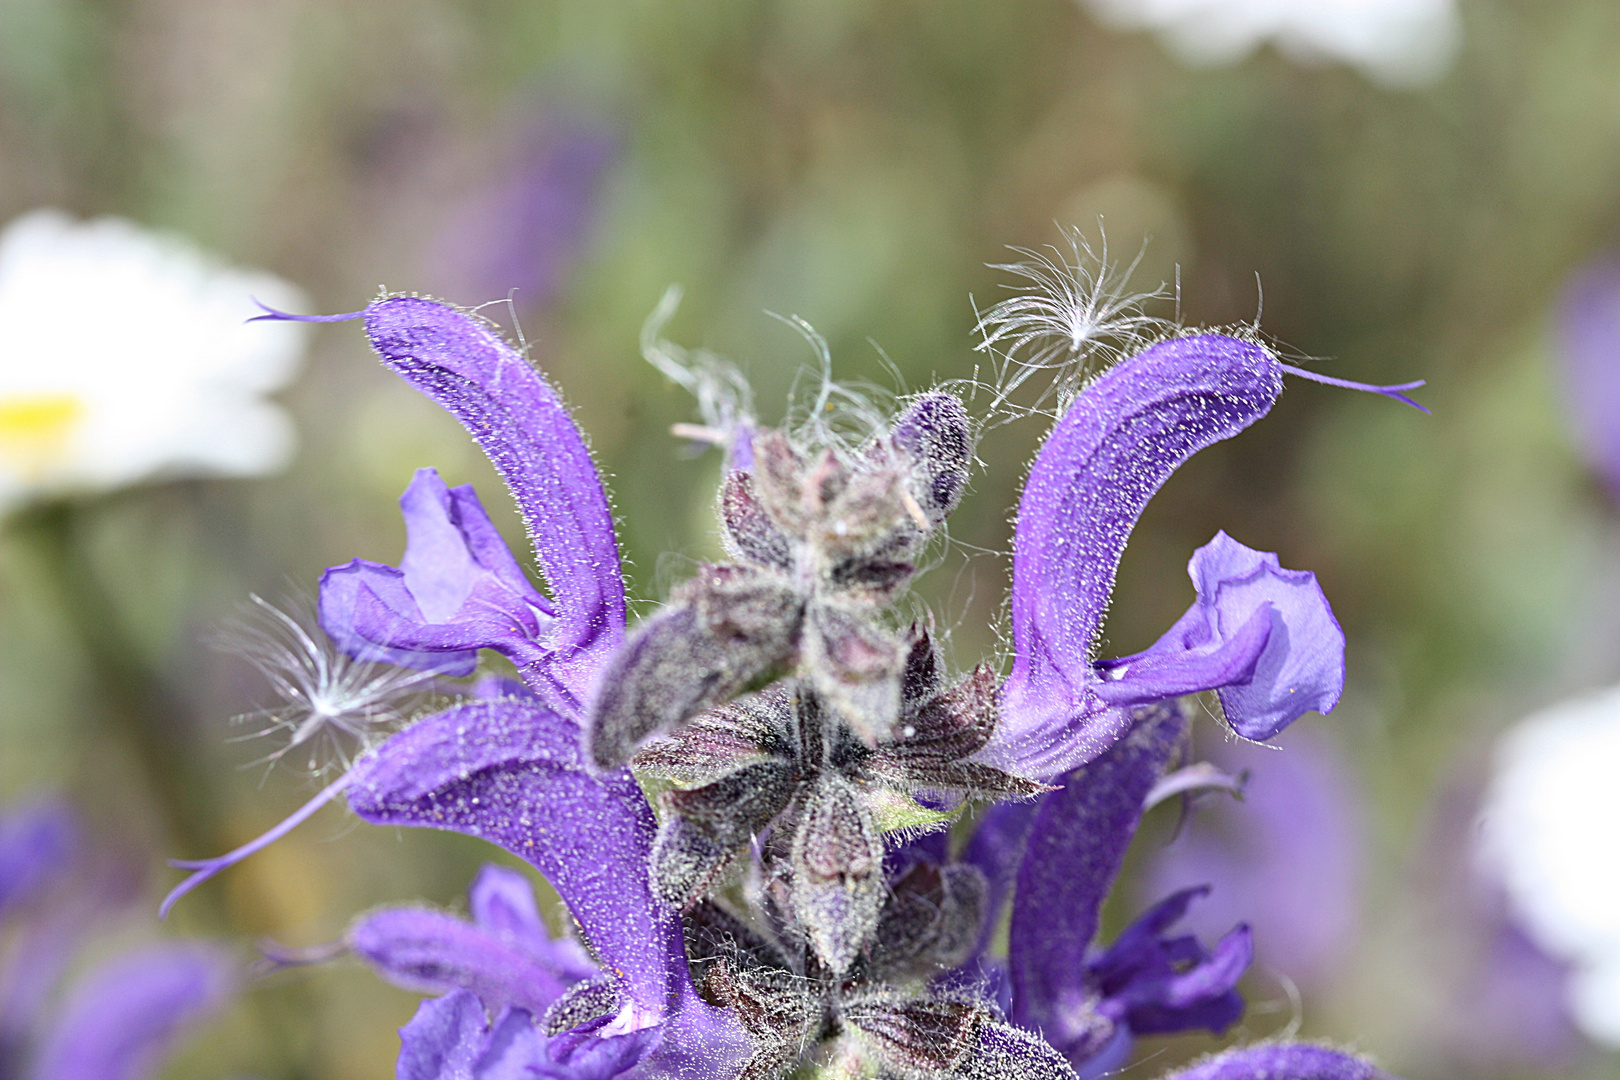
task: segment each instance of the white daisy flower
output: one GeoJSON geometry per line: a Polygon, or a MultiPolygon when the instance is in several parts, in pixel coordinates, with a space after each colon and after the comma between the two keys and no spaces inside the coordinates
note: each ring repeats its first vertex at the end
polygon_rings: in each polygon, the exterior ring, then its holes
{"type": "Polygon", "coordinates": [[[263,396],[288,384],[301,358],[306,327],[287,323],[244,323],[258,312],[254,298],[280,308],[298,307],[302,297],[291,285],[262,272],[229,268],[175,236],[153,233],[114,217],[79,223],[57,210],[26,213],[0,232],[0,493],[0,512],[38,498],[95,493],[145,481],[191,476],[250,476],[277,471],[290,460],[296,438],[287,413],[263,396]]]}
{"type": "Polygon", "coordinates": [[[1350,63],[1381,83],[1411,87],[1435,81],[1446,72],[1457,50],[1460,27],[1454,0],[1086,0],[1099,18],[1120,29],[1153,29],[1180,58],[1195,65],[1237,62],[1265,41],[1272,41],[1285,53],[1299,60],[1323,58],[1350,63]]]}
{"type": "Polygon", "coordinates": [[[1620,757],[1620,690],[1619,686],[1582,699],[1560,703],[1523,721],[1506,735],[1497,748],[1497,767],[1483,815],[1485,857],[1504,882],[1511,901],[1537,943],[1550,954],[1571,960],[1575,968],[1569,988],[1569,1003],[1577,1024],[1591,1037],[1620,1047],[1620,805],[1614,797],[1614,768],[1620,757]]]}

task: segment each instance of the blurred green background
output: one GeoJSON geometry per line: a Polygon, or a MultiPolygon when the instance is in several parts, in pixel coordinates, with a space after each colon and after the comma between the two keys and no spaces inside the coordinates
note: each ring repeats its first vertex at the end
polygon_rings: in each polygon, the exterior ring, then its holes
{"type": "MultiPolygon", "coordinates": [[[[504,297],[495,228],[466,225],[468,207],[560,133],[588,131],[605,147],[576,238],[547,286],[514,297],[525,339],[574,407],[611,485],[633,596],[650,603],[716,545],[710,508],[719,465],[667,434],[693,405],[638,356],[640,326],[671,282],[687,293],[665,336],[733,358],[750,373],[767,424],[810,350],[767,311],[803,316],[830,341],[836,374],[887,384],[880,350],[914,389],[975,372],[974,312],[1004,295],[1006,246],[1057,242],[1059,225],[1105,226],[1112,251],[1129,256],[1149,237],[1136,285],[1179,279],[1186,323],[1249,322],[1264,290],[1263,330],[1341,377],[1385,382],[1424,378],[1431,418],[1383,400],[1294,380],[1267,421],[1194,459],[1152,504],[1124,561],[1104,652],[1145,648],[1190,601],[1185,559],[1218,528],[1318,575],[1349,637],[1350,684],[1335,714],[1304,719],[1345,750],[1368,829],[1358,937],[1333,976],[1304,992],[1300,1030],[1371,1052],[1399,1075],[1620,1076],[1616,1058],[1586,1049],[1556,1064],[1464,1062],[1472,1025],[1442,933],[1448,903],[1429,874],[1438,794],[1476,785],[1497,731],[1539,705],[1620,678],[1620,515],[1574,452],[1557,364],[1554,305],[1569,274],[1614,243],[1620,219],[1620,7],[1611,0],[1462,0],[1456,58],[1432,85],[1392,89],[1341,63],[1301,63],[1268,46],[1227,67],[1186,67],[1151,34],[1110,30],[1072,0],[823,0],[819,2],[0,0],[0,220],[42,205],[133,218],[299,284],[321,312],[358,309],[383,285],[473,304],[504,297]]],[[[0,536],[0,801],[65,789],[109,844],[149,866],[153,901],[174,879],[160,858],[211,854],[256,835],[303,801],[315,785],[295,769],[259,769],[226,721],[269,696],[251,668],[202,644],[249,594],[311,593],[322,569],[357,556],[396,562],[404,540],[395,500],[419,465],[475,485],[517,548],[521,531],[494,474],[454,423],[380,369],[355,325],[318,329],[302,377],[283,397],[302,431],[295,465],[271,480],[171,482],[20,516],[0,536]],[[72,565],[53,577],[43,529],[69,536],[72,565]]],[[[165,932],[308,945],[333,940],[368,905],[415,899],[454,906],[487,849],[462,838],[371,829],[329,810],[286,841],[217,879],[180,906],[165,932]]],[[[166,1077],[386,1077],[414,998],[343,962],[272,975],[179,1055],[166,1077]]],[[[947,556],[920,587],[962,668],[1001,648],[1012,506],[1045,423],[1035,418],[989,432],[947,556]]],[[[1244,1035],[1280,1032],[1295,1013],[1274,981],[1255,981],[1244,1035]]],[[[1185,1038],[1127,1076],[1151,1076],[1209,1042],[1185,1038]]]]}

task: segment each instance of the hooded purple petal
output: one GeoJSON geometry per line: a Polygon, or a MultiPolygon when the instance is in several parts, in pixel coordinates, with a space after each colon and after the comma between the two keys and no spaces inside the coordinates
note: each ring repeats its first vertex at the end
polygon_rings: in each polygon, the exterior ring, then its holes
{"type": "Polygon", "coordinates": [[[320,602],[322,627],[344,651],[361,660],[378,660],[459,675],[470,673],[476,662],[476,650],[485,647],[501,651],[521,669],[538,665],[551,656],[550,640],[556,620],[552,604],[533,588],[489,519],[471,486],[449,489],[434,469],[421,469],[400,500],[408,534],[406,550],[399,569],[362,560],[329,569],[322,577],[320,602]]]}
{"type": "Polygon", "coordinates": [[[1166,1076],[1163,1080],[1390,1080],[1387,1075],[1364,1059],[1325,1047],[1306,1044],[1278,1043],[1227,1051],[1205,1059],[1188,1068],[1166,1076]]]}
{"type": "Polygon", "coordinates": [[[1086,691],[1094,680],[1092,649],[1126,541],[1146,503],[1180,465],[1196,451],[1238,433],[1270,410],[1282,387],[1279,364],[1261,346],[1218,335],[1198,335],[1162,342],[1113,367],[1075,399],[1037,456],[1020,503],[1017,522],[1011,608],[1015,651],[1014,668],[1004,687],[1002,721],[982,756],[990,764],[1031,775],[1050,776],[1096,756],[1120,735],[1117,716],[1090,704],[1086,691]]]}
{"type": "Polygon", "coordinates": [[[516,498],[555,603],[559,622],[552,639],[565,685],[578,696],[588,688],[590,673],[622,640],[625,614],[624,590],[612,518],[597,472],[580,434],[555,392],[528,360],[500,339],[485,322],[447,305],[423,299],[398,297],[372,303],[364,315],[368,337],[387,365],[461,421],[490,458],[516,498]]]}
{"type": "Polygon", "coordinates": [[[1562,349],[1566,375],[1567,399],[1581,450],[1589,465],[1620,495],[1620,260],[1609,255],[1578,272],[1567,286],[1561,310],[1562,349]]]}
{"type": "Polygon", "coordinates": [[[627,769],[596,776],[583,768],[577,727],[542,707],[510,700],[467,703],[430,717],[397,734],[358,762],[350,774],[349,802],[358,815],[373,823],[446,829],[487,839],[535,865],[564,899],[605,968],[619,976],[634,1010],[650,1019],[664,1012],[670,991],[687,976],[680,927],[675,911],[653,899],[646,870],[656,824],[644,797],[627,769]]]}
{"type": "Polygon", "coordinates": [[[230,964],[215,951],[197,946],[161,945],[126,954],[96,969],[74,992],[44,1042],[31,1075],[38,1080],[138,1080],[151,1075],[184,1028],[223,1004],[234,983],[230,964]]]}
{"type": "Polygon", "coordinates": [[[1184,719],[1172,704],[1148,709],[1128,735],[1100,757],[1066,775],[1061,790],[1044,797],[1031,830],[1017,881],[1009,934],[1009,966],[1013,990],[1012,1021],[1043,1036],[1073,1060],[1083,1060],[1107,1038],[1087,1004],[1100,996],[1087,977],[1087,954],[1097,931],[1101,904],[1110,889],[1142,815],[1144,798],[1158,779],[1186,728],[1184,719]]]}
{"type": "Polygon", "coordinates": [[[491,1009],[509,1005],[539,1016],[576,980],[543,962],[532,951],[447,914],[412,907],[379,910],[360,919],[351,930],[347,939],[352,950],[391,983],[417,992],[440,994],[459,988],[472,991],[491,1009]]]}
{"type": "Polygon", "coordinates": [[[1105,665],[1117,681],[1105,685],[1109,690],[1141,680],[1155,687],[1165,679],[1165,669],[1195,671],[1209,666],[1209,659],[1233,652],[1252,657],[1249,671],[1227,679],[1211,669],[1203,686],[1193,677],[1179,693],[1217,689],[1229,725],[1242,737],[1257,741],[1271,738],[1307,711],[1331,712],[1343,689],[1345,638],[1313,573],[1281,569],[1276,555],[1252,550],[1221,532],[1194,553],[1188,568],[1199,597],[1185,615],[1151,648],[1139,656],[1105,665]],[[1256,636],[1256,624],[1266,624],[1268,633],[1256,636]]]}
{"type": "Polygon", "coordinates": [[[78,830],[73,814],[65,805],[55,801],[41,802],[15,809],[0,818],[0,916],[65,874],[78,847],[78,830]]]}

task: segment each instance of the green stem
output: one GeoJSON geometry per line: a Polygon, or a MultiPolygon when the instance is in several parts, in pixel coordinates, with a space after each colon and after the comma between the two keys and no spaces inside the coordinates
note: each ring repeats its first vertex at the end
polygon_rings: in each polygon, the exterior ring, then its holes
{"type": "Polygon", "coordinates": [[[78,515],[70,504],[58,502],[41,507],[15,520],[15,534],[31,539],[59,596],[59,605],[88,659],[97,700],[103,704],[101,714],[132,753],[159,808],[170,840],[189,855],[222,851],[227,841],[219,825],[212,775],[197,759],[185,736],[191,724],[188,707],[143,662],[139,650],[130,644],[115,608],[85,550],[79,534],[78,515]]]}

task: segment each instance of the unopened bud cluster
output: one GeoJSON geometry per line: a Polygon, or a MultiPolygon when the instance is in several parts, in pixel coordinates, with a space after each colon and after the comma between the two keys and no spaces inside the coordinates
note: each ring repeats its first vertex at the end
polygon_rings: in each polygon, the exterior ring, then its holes
{"type": "Polygon", "coordinates": [[[966,489],[972,442],[968,415],[954,396],[938,391],[916,398],[891,426],[853,453],[829,448],[806,454],[782,431],[762,430],[750,440],[751,468],[730,471],[718,499],[723,538],[734,561],[704,566],[627,643],[604,673],[588,726],[590,754],[599,768],[630,763],[643,778],[665,783],[650,871],[654,892],[686,915],[688,950],[704,991],[713,1003],[734,1008],[757,1045],[744,1077],[777,1077],[808,1049],[846,1035],[890,1073],[909,1077],[969,1077],[986,1068],[980,1030],[999,1021],[977,1000],[924,990],[923,979],[961,964],[977,942],[985,906],[985,880],[973,866],[917,861],[887,868],[885,837],[944,821],[964,800],[1033,796],[1042,786],[968,759],[989,740],[997,721],[994,674],[982,668],[951,685],[935,644],[923,628],[895,631],[884,616],[917,569],[913,561],[966,489]],[[720,895],[747,898],[744,911],[720,895]]]}

